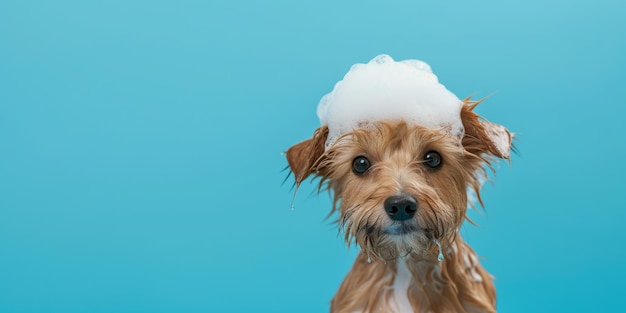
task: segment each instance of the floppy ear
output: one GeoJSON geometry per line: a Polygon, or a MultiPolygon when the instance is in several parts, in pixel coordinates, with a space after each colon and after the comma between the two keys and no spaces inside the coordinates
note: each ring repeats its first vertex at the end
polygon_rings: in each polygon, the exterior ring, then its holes
{"type": "Polygon", "coordinates": [[[325,144],[329,131],[327,126],[322,126],[315,131],[312,138],[299,143],[293,146],[287,150],[286,155],[290,170],[294,173],[296,186],[299,186],[302,181],[315,171],[320,158],[323,154],[325,150],[325,144]]]}
{"type": "Polygon", "coordinates": [[[476,106],[482,101],[472,101],[467,97],[463,102],[463,106],[461,110],[461,117],[463,125],[465,129],[465,134],[462,141],[465,150],[476,155],[489,154],[502,159],[509,159],[512,146],[513,135],[503,126],[489,122],[473,111],[476,106]]]}

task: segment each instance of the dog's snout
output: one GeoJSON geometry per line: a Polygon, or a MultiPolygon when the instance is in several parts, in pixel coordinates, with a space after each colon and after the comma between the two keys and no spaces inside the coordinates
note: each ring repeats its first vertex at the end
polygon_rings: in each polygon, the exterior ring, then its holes
{"type": "Polygon", "coordinates": [[[411,196],[404,194],[399,195],[395,195],[390,197],[385,200],[384,205],[385,210],[390,218],[395,221],[404,221],[412,218],[417,210],[417,201],[411,196]]]}

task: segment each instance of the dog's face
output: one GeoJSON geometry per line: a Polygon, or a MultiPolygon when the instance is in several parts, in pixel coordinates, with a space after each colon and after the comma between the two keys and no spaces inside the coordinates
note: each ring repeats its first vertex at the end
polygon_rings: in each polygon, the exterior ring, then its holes
{"type": "Polygon", "coordinates": [[[348,244],[354,241],[369,255],[386,262],[409,254],[437,255],[429,251],[434,248],[432,242],[436,240],[444,244],[451,242],[463,222],[468,204],[468,189],[478,194],[481,177],[492,156],[507,158],[512,135],[501,126],[482,121],[472,110],[476,103],[467,101],[462,113],[466,133],[461,142],[439,130],[432,130],[419,126],[409,125],[403,121],[386,121],[376,122],[343,135],[333,145],[324,149],[327,130],[323,127],[317,130],[313,138],[291,148],[287,154],[291,169],[295,173],[297,185],[311,173],[322,178],[320,184],[326,183],[328,188],[333,191],[335,200],[333,210],[339,213],[338,221],[348,244]],[[509,145],[503,148],[503,142],[509,145]]]}
{"type": "Polygon", "coordinates": [[[330,148],[318,166],[318,173],[333,191],[339,213],[339,223],[344,229],[348,243],[353,237],[359,246],[380,259],[389,260],[413,252],[424,251],[434,238],[441,239],[454,234],[464,219],[467,203],[467,186],[477,185],[476,173],[480,168],[480,159],[468,154],[451,138],[438,131],[429,130],[419,126],[408,126],[404,121],[392,122],[379,122],[368,127],[356,130],[344,136],[330,148]]]}

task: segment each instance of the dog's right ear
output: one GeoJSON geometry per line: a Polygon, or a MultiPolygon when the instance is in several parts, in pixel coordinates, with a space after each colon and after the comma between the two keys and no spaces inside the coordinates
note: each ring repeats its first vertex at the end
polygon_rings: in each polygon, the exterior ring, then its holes
{"type": "Polygon", "coordinates": [[[299,143],[293,146],[287,150],[286,155],[290,170],[294,173],[296,186],[297,188],[302,181],[315,171],[319,161],[325,150],[325,143],[328,136],[329,130],[327,126],[322,126],[315,131],[312,138],[299,143]]]}

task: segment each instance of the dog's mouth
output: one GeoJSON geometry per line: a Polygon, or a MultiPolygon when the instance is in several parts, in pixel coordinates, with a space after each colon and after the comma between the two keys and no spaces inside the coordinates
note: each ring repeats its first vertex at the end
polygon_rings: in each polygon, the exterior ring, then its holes
{"type": "Polygon", "coordinates": [[[368,257],[374,258],[387,262],[402,258],[414,253],[422,255],[429,253],[432,244],[440,245],[440,238],[438,230],[431,228],[421,223],[416,219],[411,220],[399,221],[389,221],[381,225],[377,223],[362,225],[358,228],[349,229],[346,239],[350,246],[352,238],[366,252],[368,257]]]}
{"type": "Polygon", "coordinates": [[[383,229],[382,232],[383,233],[387,235],[398,236],[403,236],[411,234],[416,232],[420,230],[417,226],[411,223],[403,222],[394,222],[394,223],[383,229]]]}

